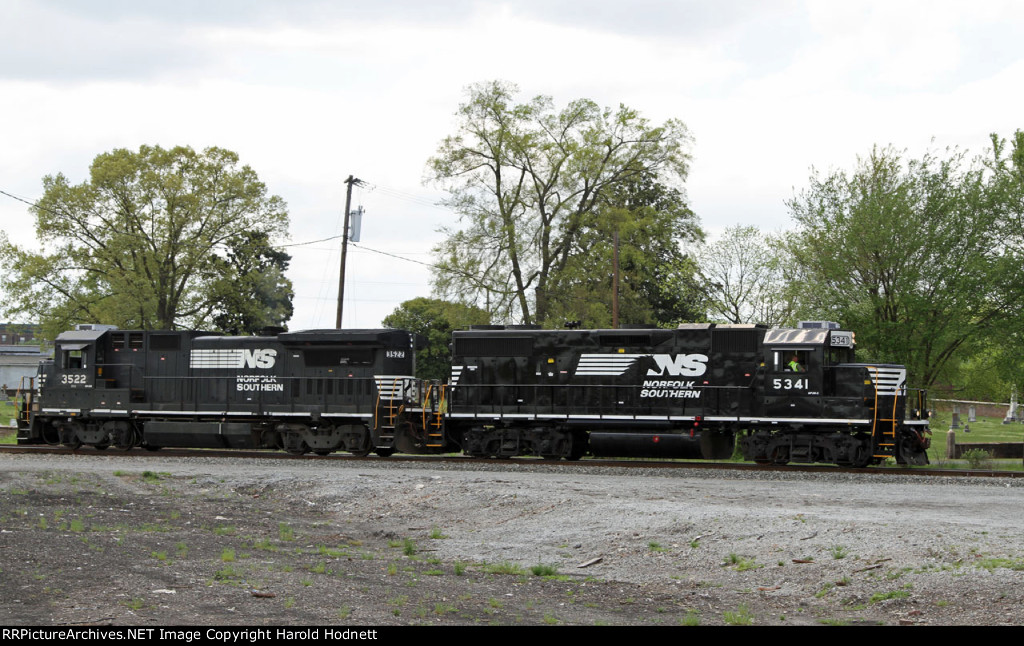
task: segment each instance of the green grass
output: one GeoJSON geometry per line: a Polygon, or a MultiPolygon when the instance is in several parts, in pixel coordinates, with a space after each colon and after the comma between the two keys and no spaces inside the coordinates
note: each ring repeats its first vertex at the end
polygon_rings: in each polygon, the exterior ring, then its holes
{"type": "MultiPolygon", "coordinates": [[[[8,425],[10,421],[16,417],[16,409],[12,402],[4,400],[0,402],[0,425],[8,425]]],[[[13,427],[10,431],[4,430],[0,431],[0,444],[8,444],[12,445],[17,443],[17,431],[13,427]]]]}
{"type": "Polygon", "coordinates": [[[503,563],[491,564],[483,564],[482,569],[486,572],[491,574],[512,575],[522,575],[526,573],[526,570],[520,566],[516,564],[508,562],[501,562],[503,563]]]}
{"type": "Polygon", "coordinates": [[[531,573],[536,576],[552,576],[557,575],[557,567],[552,565],[538,564],[530,567],[531,573]]]}
{"type": "Polygon", "coordinates": [[[723,614],[724,621],[729,625],[751,625],[754,618],[749,609],[745,604],[741,604],[735,612],[731,611],[725,611],[723,614]]]}
{"type": "Polygon", "coordinates": [[[412,556],[416,554],[417,548],[415,542],[411,539],[407,538],[403,540],[403,553],[407,556],[412,556]]]}
{"type": "MultiPolygon", "coordinates": [[[[986,443],[1024,443],[1024,424],[1018,423],[1003,425],[1001,418],[978,418],[976,422],[967,422],[966,407],[961,416],[961,428],[954,431],[957,444],[986,443]],[[970,433],[965,433],[962,427],[966,422],[970,428],[970,433]]],[[[939,411],[929,420],[932,431],[932,445],[928,451],[928,456],[932,466],[940,466],[946,468],[974,468],[968,459],[947,460],[945,456],[946,448],[946,437],[952,417],[952,413],[939,411]]],[[[1008,460],[991,460],[991,469],[1019,471],[1024,469],[1022,462],[1019,458],[1008,460]]]]}
{"type": "Polygon", "coordinates": [[[7,425],[11,419],[16,418],[16,408],[13,401],[5,399],[0,402],[0,424],[7,425]]]}
{"type": "Polygon", "coordinates": [[[904,599],[909,597],[910,593],[904,590],[898,590],[885,593],[877,593],[871,596],[868,603],[877,603],[883,601],[894,599],[904,599]]]}
{"type": "Polygon", "coordinates": [[[278,534],[279,532],[279,539],[286,542],[295,541],[295,536],[294,529],[286,523],[279,523],[278,534]]]}

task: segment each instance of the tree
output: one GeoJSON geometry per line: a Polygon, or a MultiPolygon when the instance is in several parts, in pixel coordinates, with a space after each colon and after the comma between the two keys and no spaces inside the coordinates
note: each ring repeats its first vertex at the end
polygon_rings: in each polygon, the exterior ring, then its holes
{"type": "Polygon", "coordinates": [[[824,178],[813,173],[809,188],[788,203],[800,230],[791,252],[804,271],[808,289],[806,295],[812,315],[842,322],[856,331],[859,345],[873,360],[907,364],[912,378],[926,387],[949,379],[944,373],[975,346],[1021,314],[1022,268],[998,233],[1002,200],[983,164],[966,162],[964,153],[953,151],[943,160],[929,153],[919,160],[906,160],[896,150],[875,148],[850,176],[840,171],[824,178]]]}
{"type": "Polygon", "coordinates": [[[443,140],[437,155],[429,161],[430,179],[445,187],[450,196],[445,203],[456,211],[467,225],[462,230],[446,229],[448,238],[435,249],[441,267],[433,287],[443,296],[454,296],[483,307],[500,320],[534,323],[549,319],[549,277],[567,266],[585,227],[610,190],[622,182],[650,174],[663,179],[686,178],[690,137],[685,126],[675,119],[655,128],[631,108],[601,109],[591,100],[578,99],[556,113],[551,97],[539,96],[524,104],[514,104],[515,85],[492,82],[469,87],[469,100],[458,108],[459,133],[443,140]]]}
{"type": "Polygon", "coordinates": [[[416,376],[425,379],[434,379],[445,381],[451,376],[451,335],[453,330],[466,328],[472,325],[482,325],[490,323],[490,318],[487,312],[476,307],[442,300],[426,298],[416,298],[404,302],[381,322],[386,327],[411,331],[423,336],[427,342],[427,346],[418,351],[416,359],[416,376]]]}
{"type": "MultiPolygon", "coordinates": [[[[239,166],[237,154],[217,147],[198,153],[185,146],[166,150],[156,146],[142,146],[138,152],[122,149],[98,155],[91,165],[89,180],[74,187],[62,174],[43,178],[44,195],[32,209],[42,250],[33,252],[0,240],[0,258],[4,260],[8,298],[6,312],[40,321],[50,335],[77,322],[95,322],[142,329],[209,328],[229,303],[237,303],[239,289],[258,299],[243,318],[260,318],[253,313],[262,308],[277,311],[269,319],[282,320],[290,308],[281,306],[277,289],[290,294],[290,282],[281,275],[283,256],[274,260],[268,242],[271,237],[286,235],[288,220],[284,201],[269,194],[250,166],[239,166]],[[241,259],[242,250],[251,250],[255,244],[264,260],[253,262],[241,259]],[[265,281],[265,288],[253,287],[265,281]]],[[[233,326],[230,315],[222,321],[233,326]]]]}
{"type": "Polygon", "coordinates": [[[701,272],[709,317],[731,323],[763,323],[772,327],[792,324],[797,307],[796,283],[794,269],[786,251],[786,242],[781,236],[767,235],[754,226],[736,226],[727,229],[720,239],[702,248],[698,253],[697,262],[701,272]]]}
{"type": "Polygon", "coordinates": [[[213,288],[213,293],[220,295],[214,305],[213,322],[217,329],[234,334],[256,334],[265,328],[283,328],[292,315],[294,294],[291,281],[284,276],[292,256],[283,251],[272,247],[265,232],[245,232],[231,241],[226,251],[226,258],[217,257],[214,262],[221,263],[218,273],[222,276],[213,288]]]}
{"type": "Polygon", "coordinates": [[[703,238],[696,215],[689,208],[681,192],[658,182],[652,173],[645,173],[610,186],[596,210],[584,215],[582,226],[566,263],[549,277],[547,318],[542,322],[549,327],[560,327],[565,321],[579,321],[583,327],[600,328],[612,327],[613,269],[616,236],[618,240],[619,274],[619,324],[640,324],[671,325],[700,318],[702,312],[700,291],[696,277],[696,265],[682,248],[703,238]]]}

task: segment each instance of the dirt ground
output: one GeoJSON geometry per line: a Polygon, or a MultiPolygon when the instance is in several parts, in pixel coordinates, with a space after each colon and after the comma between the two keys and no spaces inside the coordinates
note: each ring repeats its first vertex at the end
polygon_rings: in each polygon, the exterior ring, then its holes
{"type": "Polygon", "coordinates": [[[1024,541],[1017,512],[971,518],[972,509],[1021,501],[1022,488],[940,487],[913,503],[922,513],[903,522],[890,502],[929,488],[864,494],[859,485],[797,482],[752,482],[618,474],[604,475],[520,467],[482,471],[365,461],[193,460],[84,455],[72,457],[0,456],[0,624],[7,626],[398,625],[617,625],[1024,624],[1024,541]],[[950,524],[933,500],[954,499],[962,519],[950,524]]]}

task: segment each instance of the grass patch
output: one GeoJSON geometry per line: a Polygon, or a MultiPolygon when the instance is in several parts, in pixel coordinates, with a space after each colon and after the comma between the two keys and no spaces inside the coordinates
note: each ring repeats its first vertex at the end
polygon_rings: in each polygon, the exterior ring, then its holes
{"type": "Polygon", "coordinates": [[[760,564],[757,564],[754,559],[748,559],[740,556],[735,553],[730,553],[726,558],[723,564],[728,567],[732,567],[737,571],[745,571],[762,568],[764,566],[760,564]]]}
{"type": "Polygon", "coordinates": [[[516,564],[508,562],[502,562],[504,563],[492,564],[484,564],[482,569],[486,572],[490,574],[515,575],[525,575],[526,571],[520,566],[516,564]]]}
{"type": "Polygon", "coordinates": [[[278,532],[279,530],[279,540],[289,542],[295,540],[295,536],[294,529],[288,524],[283,522],[279,524],[278,532]]]}
{"type": "Polygon", "coordinates": [[[415,542],[411,539],[407,538],[402,541],[403,554],[407,556],[413,556],[417,553],[417,548],[415,542]]]}
{"type": "Polygon", "coordinates": [[[736,611],[725,611],[723,614],[724,621],[729,625],[751,625],[753,622],[753,616],[745,604],[741,604],[736,611]]]}
{"type": "Polygon", "coordinates": [[[230,565],[228,565],[214,573],[214,579],[218,581],[230,581],[241,578],[241,573],[230,565]]]}
{"type": "Polygon", "coordinates": [[[429,538],[434,540],[447,539],[448,537],[447,535],[443,534],[441,530],[437,527],[433,527],[429,534],[429,538]]]}
{"type": "Polygon", "coordinates": [[[909,597],[910,593],[904,590],[897,590],[885,593],[877,593],[871,596],[869,600],[870,603],[877,603],[883,601],[894,599],[904,599],[909,597]]]}
{"type": "Polygon", "coordinates": [[[976,567],[991,571],[1000,568],[1004,568],[1016,571],[1024,571],[1024,559],[994,558],[986,558],[975,562],[976,567]]]}

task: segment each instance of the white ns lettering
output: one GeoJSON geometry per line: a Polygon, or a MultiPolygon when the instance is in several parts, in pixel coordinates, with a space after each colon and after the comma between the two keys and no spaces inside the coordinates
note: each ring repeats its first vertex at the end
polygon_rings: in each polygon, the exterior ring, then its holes
{"type": "Polygon", "coordinates": [[[245,367],[252,368],[270,368],[274,366],[276,361],[276,349],[257,349],[251,350],[245,349],[243,352],[243,362],[245,367]]]}
{"type": "Polygon", "coordinates": [[[648,369],[647,376],[700,376],[706,373],[708,357],[702,354],[680,355],[655,354],[651,356],[657,365],[657,369],[648,369]]]}

